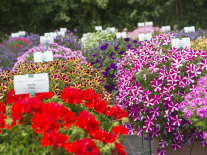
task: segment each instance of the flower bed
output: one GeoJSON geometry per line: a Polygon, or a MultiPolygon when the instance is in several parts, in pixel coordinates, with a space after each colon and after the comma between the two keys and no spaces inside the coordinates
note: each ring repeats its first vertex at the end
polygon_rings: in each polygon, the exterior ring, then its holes
{"type": "Polygon", "coordinates": [[[121,155],[125,155],[124,147],[120,143],[122,140],[121,134],[126,134],[127,130],[121,125],[118,123],[125,118],[127,115],[126,111],[116,106],[108,107],[106,102],[100,99],[101,95],[96,94],[93,90],[89,89],[84,91],[70,87],[64,89],[61,95],[61,99],[55,99],[55,103],[53,98],[54,94],[53,92],[43,93],[36,93],[34,98],[29,98],[29,94],[21,95],[14,95],[14,89],[8,92],[6,108],[4,103],[0,102],[1,110],[0,108],[1,122],[1,148],[0,152],[4,154],[19,152],[23,155],[30,154],[44,154],[49,153],[55,155],[61,155],[73,153],[76,154],[96,154],[117,153],[121,155]],[[111,121],[108,117],[114,117],[114,121],[111,121]],[[104,121],[107,122],[107,127],[102,124],[104,121]],[[9,112],[7,106],[11,106],[10,110],[9,112]],[[109,127],[109,130],[102,129],[109,127]],[[101,119],[101,123],[96,119],[101,119]],[[8,121],[9,119],[13,121],[8,121]]]}
{"type": "MultiPolygon", "coordinates": [[[[144,134],[148,140],[152,140],[152,138],[158,138],[161,147],[157,149],[158,153],[165,154],[164,147],[169,146],[173,147],[176,150],[181,147],[181,142],[185,140],[182,133],[186,130],[190,131],[188,143],[192,140],[197,129],[190,122],[186,120],[182,112],[178,110],[178,106],[184,99],[185,94],[189,92],[196,84],[199,78],[207,74],[207,71],[202,66],[207,63],[202,61],[207,57],[207,52],[203,51],[201,52],[186,48],[180,51],[175,48],[171,48],[170,39],[175,37],[173,34],[170,33],[157,36],[143,46],[135,50],[130,49],[118,64],[118,88],[117,103],[119,106],[127,109],[131,123],[126,125],[129,131],[129,134],[134,134],[134,130],[138,136],[144,134]],[[202,64],[201,66],[199,64],[200,60],[202,64]]],[[[200,143],[207,145],[207,141],[203,141],[200,143]]],[[[197,134],[197,137],[201,137],[203,134],[197,134]]]]}

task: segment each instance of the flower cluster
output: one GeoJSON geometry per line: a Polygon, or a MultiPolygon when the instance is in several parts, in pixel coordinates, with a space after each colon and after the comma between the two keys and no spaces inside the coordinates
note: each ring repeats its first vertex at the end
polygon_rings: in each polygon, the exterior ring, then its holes
{"type": "MultiPolygon", "coordinates": [[[[192,135],[195,134],[194,126],[190,125],[190,122],[185,119],[182,112],[178,110],[178,106],[184,99],[185,94],[189,92],[195,85],[198,78],[207,74],[206,68],[205,68],[207,55],[207,51],[197,51],[187,48],[180,50],[176,48],[170,48],[171,39],[175,37],[171,32],[167,34],[161,34],[148,41],[141,47],[135,50],[132,49],[128,50],[123,58],[118,64],[118,71],[117,75],[118,81],[118,93],[116,99],[119,106],[127,109],[131,124],[127,124],[126,126],[132,135],[136,129],[138,137],[143,133],[148,135],[149,139],[157,138],[161,141],[166,141],[168,145],[170,145],[176,150],[181,147],[181,142],[184,140],[183,133],[187,129],[191,130],[189,137],[191,141],[193,139],[192,135]],[[198,63],[201,62],[201,65],[198,63]]],[[[158,153],[161,148],[158,148],[158,153]]],[[[166,146],[165,144],[160,146],[166,146]]]]}
{"type": "Polygon", "coordinates": [[[125,38],[125,39],[122,38],[118,39],[114,38],[114,40],[110,41],[105,41],[101,43],[100,44],[99,46],[95,47],[86,51],[93,57],[87,58],[87,61],[91,63],[91,65],[92,65],[97,68],[101,68],[105,70],[103,73],[103,74],[106,78],[108,85],[105,86],[106,88],[109,92],[113,92],[115,93],[116,80],[115,77],[117,71],[117,67],[116,65],[118,60],[121,60],[123,56],[129,48],[130,49],[136,49],[139,45],[140,47],[141,43],[138,43],[137,40],[133,40],[129,38],[125,38]]]}
{"type": "MultiPolygon", "coordinates": [[[[77,57],[82,59],[82,62],[80,63],[84,63],[87,62],[85,57],[83,56],[81,51],[72,51],[71,49],[63,47],[64,46],[60,46],[56,43],[52,43],[54,44],[50,44],[47,51],[52,51],[53,53],[54,62],[56,60],[65,60],[71,58],[75,58],[77,57]]],[[[31,48],[31,49],[26,52],[21,56],[16,59],[19,61],[17,61],[12,69],[14,71],[15,71],[18,65],[18,63],[23,62],[34,62],[33,53],[38,52],[42,52],[46,51],[46,45],[44,44],[40,44],[39,46],[31,48]]]]}
{"type": "MultiPolygon", "coordinates": [[[[187,120],[192,121],[192,124],[196,126],[201,128],[203,132],[206,132],[207,130],[207,123],[206,125],[207,117],[207,88],[207,74],[206,76],[199,79],[198,78],[197,85],[190,93],[185,96],[185,100],[179,105],[178,109],[181,109],[183,113],[184,113],[187,120]]],[[[205,63],[206,60],[202,60],[200,64],[201,69],[207,69],[205,63]]],[[[203,139],[206,139],[206,133],[203,134],[203,139]]]]}
{"type": "Polygon", "coordinates": [[[202,50],[207,51],[207,39],[201,36],[199,37],[194,41],[191,42],[191,48],[197,50],[202,50]]]}
{"type": "Polygon", "coordinates": [[[13,87],[13,76],[16,75],[32,74],[43,73],[48,73],[49,77],[49,82],[50,86],[49,87],[50,91],[53,91],[56,95],[60,96],[60,95],[64,88],[71,86],[72,87],[79,88],[83,90],[88,89],[94,89],[97,93],[102,94],[103,99],[105,99],[108,101],[112,100],[111,99],[111,95],[105,90],[104,85],[108,85],[106,83],[106,79],[103,77],[102,72],[104,72],[100,69],[95,69],[88,63],[80,64],[83,62],[82,59],[78,58],[70,58],[64,61],[60,60],[51,62],[41,63],[18,63],[18,68],[17,66],[16,71],[6,71],[0,72],[0,100],[6,101],[5,100],[7,95],[6,91],[12,89],[13,87]]]}
{"type": "Polygon", "coordinates": [[[84,35],[80,40],[82,43],[83,48],[86,49],[90,49],[99,45],[99,42],[102,42],[108,40],[108,41],[113,40],[113,39],[115,36],[117,31],[113,32],[109,32],[108,30],[105,30],[101,31],[96,31],[98,32],[84,34],[84,35]]]}
{"type": "Polygon", "coordinates": [[[11,38],[7,43],[11,44],[11,46],[13,46],[15,48],[20,48],[22,46],[29,46],[29,41],[26,39],[22,37],[18,37],[20,38],[11,38]]]}
{"type": "Polygon", "coordinates": [[[178,32],[173,31],[169,32],[174,34],[176,38],[189,37],[190,37],[191,40],[195,40],[199,37],[201,36],[205,36],[206,38],[207,31],[205,31],[200,28],[195,32],[186,33],[185,34],[184,29],[179,31],[180,32],[178,32]]]}
{"type": "Polygon", "coordinates": [[[138,38],[140,33],[152,33],[154,35],[158,34],[162,32],[162,29],[158,27],[154,27],[152,26],[148,27],[144,26],[146,27],[139,27],[136,29],[132,31],[134,32],[127,32],[127,36],[133,38],[133,39],[137,39],[138,38]]]}
{"type": "MultiPolygon", "coordinates": [[[[59,154],[57,148],[62,148],[68,152],[66,153],[83,154],[100,154],[105,153],[100,151],[102,147],[108,147],[107,151],[111,151],[113,153],[117,153],[120,155],[126,155],[124,148],[118,141],[117,137],[123,134],[127,134],[128,130],[121,125],[112,126],[112,133],[101,130],[99,126],[100,122],[96,120],[96,117],[87,111],[80,111],[77,116],[74,112],[69,110],[66,105],[69,103],[74,104],[79,104],[81,99],[85,101],[85,105],[91,105],[89,109],[93,108],[98,109],[102,111],[101,113],[107,115],[111,117],[114,116],[116,120],[122,119],[123,117],[127,117],[127,112],[117,106],[109,107],[96,107],[99,103],[105,101],[100,99],[100,95],[96,94],[93,90],[89,89],[82,91],[79,89],[69,87],[64,90],[61,96],[62,99],[64,99],[65,105],[60,105],[55,102],[50,102],[46,104],[41,100],[54,96],[51,92],[47,93],[37,94],[34,98],[29,98],[25,95],[8,95],[7,100],[9,104],[13,104],[11,109],[12,111],[11,116],[13,121],[11,126],[16,126],[14,125],[19,124],[25,127],[29,125],[35,131],[34,134],[42,135],[41,141],[42,147],[51,147],[51,152],[54,154],[59,154]],[[83,133],[82,138],[78,139],[71,139],[72,134],[64,134],[61,132],[61,128],[65,130],[69,133],[70,129],[74,129],[78,130],[83,133]]],[[[5,111],[5,107],[3,103],[0,103],[0,109],[2,117],[1,124],[0,128],[5,128],[5,122],[6,116],[4,116],[5,111]]],[[[13,90],[7,93],[9,94],[13,91],[13,90]]]]}

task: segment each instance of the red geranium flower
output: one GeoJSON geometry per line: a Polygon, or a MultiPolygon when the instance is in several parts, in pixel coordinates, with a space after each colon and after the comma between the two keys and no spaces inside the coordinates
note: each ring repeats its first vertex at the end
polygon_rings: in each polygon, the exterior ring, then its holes
{"type": "Polygon", "coordinates": [[[128,134],[128,130],[122,125],[118,125],[120,126],[115,126],[112,131],[112,133],[116,135],[123,134],[128,134]]]}
{"type": "Polygon", "coordinates": [[[64,90],[61,95],[61,99],[64,99],[64,102],[68,102],[70,105],[70,103],[74,104],[78,103],[77,104],[83,103],[81,99],[82,99],[82,91],[81,89],[77,89],[72,87],[66,87],[68,88],[64,88],[64,90]]]}

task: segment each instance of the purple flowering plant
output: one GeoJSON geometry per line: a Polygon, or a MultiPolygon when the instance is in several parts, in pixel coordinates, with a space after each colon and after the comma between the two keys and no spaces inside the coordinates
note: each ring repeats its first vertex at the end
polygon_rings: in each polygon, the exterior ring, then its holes
{"type": "Polygon", "coordinates": [[[197,39],[197,38],[201,36],[205,36],[206,38],[207,30],[202,30],[200,27],[196,32],[192,32],[186,33],[185,34],[184,29],[181,30],[177,32],[175,31],[173,31],[169,32],[174,34],[176,38],[189,37],[190,37],[191,41],[193,41],[197,39]]]}
{"type": "MultiPolygon", "coordinates": [[[[157,148],[157,154],[165,154],[164,147],[172,147],[176,150],[181,148],[181,143],[187,140],[189,144],[192,141],[197,130],[191,123],[190,121],[186,119],[183,113],[179,108],[180,103],[184,100],[185,95],[197,84],[197,80],[207,74],[200,63],[201,61],[205,65],[207,65],[207,61],[203,62],[207,57],[207,51],[198,51],[187,48],[180,50],[176,48],[171,48],[171,39],[176,37],[171,33],[157,35],[149,41],[146,41],[144,45],[139,47],[136,49],[129,49],[121,60],[117,64],[118,71],[116,76],[118,85],[116,100],[116,104],[126,109],[130,120],[130,123],[124,125],[128,128],[129,134],[136,134],[139,136],[144,135],[146,140],[147,139],[151,141],[154,137],[159,140],[160,148],[157,148]],[[184,131],[188,133],[189,138],[184,137],[184,131]]],[[[203,146],[207,145],[207,141],[200,141],[203,146]]],[[[197,133],[196,138],[202,137],[202,133],[197,133]]]]}
{"type": "Polygon", "coordinates": [[[116,78],[115,78],[117,71],[117,61],[122,59],[122,58],[128,49],[135,49],[139,46],[141,45],[137,40],[133,40],[130,38],[121,38],[117,39],[115,36],[114,40],[110,41],[105,41],[100,43],[100,45],[86,51],[93,57],[87,58],[88,63],[89,61],[93,67],[97,68],[101,68],[106,71],[102,72],[102,73],[106,78],[108,85],[105,86],[105,87],[110,93],[115,94],[117,87],[116,78]]]}
{"type": "MultiPolygon", "coordinates": [[[[195,126],[200,128],[199,132],[203,134],[202,138],[203,140],[207,140],[207,74],[206,76],[199,79],[198,78],[197,85],[190,93],[185,96],[185,100],[179,105],[179,109],[185,114],[186,119],[190,121],[195,126]]],[[[206,70],[207,70],[206,60],[202,60],[200,64],[201,69],[206,70]]]]}
{"type": "MultiPolygon", "coordinates": [[[[82,59],[81,63],[85,63],[87,62],[85,57],[83,56],[81,51],[73,51],[69,48],[63,47],[64,46],[60,46],[56,43],[53,43],[48,45],[48,49],[47,51],[52,51],[53,55],[53,61],[60,60],[64,61],[70,58],[75,58],[77,57],[82,59]]],[[[17,67],[18,67],[18,63],[22,62],[25,63],[33,63],[34,61],[33,53],[38,52],[42,52],[46,51],[46,45],[45,44],[41,44],[36,47],[35,45],[34,47],[30,49],[22,55],[17,58],[17,62],[15,63],[13,68],[12,69],[14,72],[17,67]]]]}

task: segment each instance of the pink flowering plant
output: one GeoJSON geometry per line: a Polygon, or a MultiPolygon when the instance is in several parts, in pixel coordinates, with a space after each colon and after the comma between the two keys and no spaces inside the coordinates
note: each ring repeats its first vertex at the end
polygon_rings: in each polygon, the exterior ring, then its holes
{"type": "MultiPolygon", "coordinates": [[[[48,45],[48,49],[47,51],[52,51],[53,55],[53,61],[59,60],[63,60],[64,61],[71,58],[81,58],[82,62],[80,63],[86,63],[86,57],[83,56],[81,51],[80,50],[76,51],[73,51],[69,48],[62,46],[58,45],[57,43],[53,43],[48,45]]],[[[28,62],[32,63],[34,62],[34,58],[33,53],[38,52],[42,52],[46,51],[46,45],[45,44],[41,44],[37,46],[35,46],[26,52],[21,56],[17,58],[17,62],[15,63],[13,68],[12,69],[14,72],[17,67],[18,67],[18,63],[22,62],[24,63],[28,63],[28,62]]]]}
{"type": "MultiPolygon", "coordinates": [[[[206,76],[199,79],[198,78],[197,85],[190,93],[185,96],[185,100],[179,105],[179,107],[185,115],[186,119],[192,122],[192,124],[199,128],[199,132],[202,133],[203,130],[203,134],[202,138],[203,140],[207,139],[207,74],[206,76]]],[[[201,65],[202,69],[207,69],[207,66],[205,65],[201,62],[201,65]]],[[[206,61],[205,59],[204,63],[206,61]]]]}
{"type": "MultiPolygon", "coordinates": [[[[156,148],[159,155],[164,155],[165,153],[164,147],[172,147],[176,150],[181,148],[181,143],[187,141],[189,145],[194,138],[195,132],[196,134],[195,138],[203,137],[201,132],[197,133],[195,126],[191,124],[192,122],[185,118],[184,114],[179,108],[180,103],[184,100],[184,96],[192,90],[197,83],[197,80],[207,74],[207,59],[207,51],[197,51],[187,48],[180,50],[176,48],[171,48],[171,39],[176,37],[171,33],[157,35],[149,41],[145,41],[144,45],[139,47],[135,50],[130,48],[120,62],[117,65],[118,69],[117,76],[116,74],[118,84],[116,100],[116,104],[128,110],[128,114],[130,119],[130,123],[124,125],[128,128],[129,134],[136,134],[139,136],[144,135],[144,139],[151,141],[154,137],[159,140],[160,148],[156,148]],[[184,136],[184,131],[187,132],[189,137],[184,136]]],[[[207,141],[202,140],[201,143],[203,146],[207,145],[207,141]]]]}

